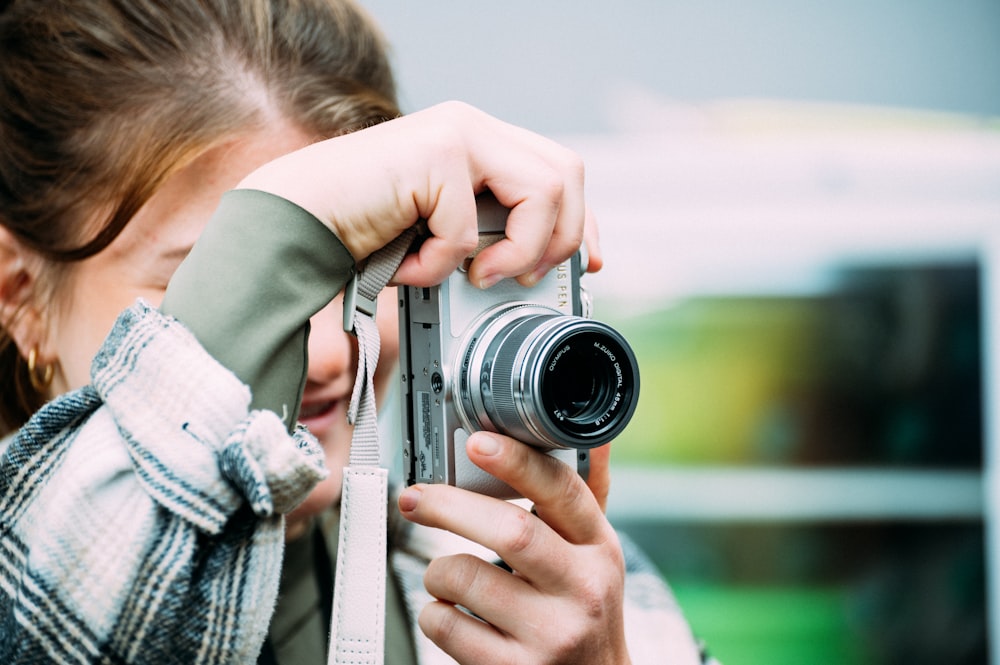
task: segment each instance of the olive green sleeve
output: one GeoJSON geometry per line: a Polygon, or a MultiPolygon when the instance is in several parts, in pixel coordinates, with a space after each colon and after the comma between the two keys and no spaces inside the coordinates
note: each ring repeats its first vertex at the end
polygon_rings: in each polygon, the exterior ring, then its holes
{"type": "Polygon", "coordinates": [[[306,377],[308,325],[310,317],[325,306],[342,289],[354,270],[354,260],[338,238],[313,215],[280,197],[256,190],[234,190],[224,195],[220,205],[194,247],[171,279],[160,310],[177,318],[189,328],[208,352],[252,388],[252,407],[275,411],[292,428],[296,421],[306,377]]]}

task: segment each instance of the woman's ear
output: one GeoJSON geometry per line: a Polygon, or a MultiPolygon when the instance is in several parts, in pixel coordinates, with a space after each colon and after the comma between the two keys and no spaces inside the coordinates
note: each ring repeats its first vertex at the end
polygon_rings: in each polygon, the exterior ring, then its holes
{"type": "Polygon", "coordinates": [[[40,257],[23,246],[6,227],[0,226],[0,325],[13,339],[22,354],[26,356],[33,348],[37,349],[44,338],[42,318],[35,298],[40,257]]]}

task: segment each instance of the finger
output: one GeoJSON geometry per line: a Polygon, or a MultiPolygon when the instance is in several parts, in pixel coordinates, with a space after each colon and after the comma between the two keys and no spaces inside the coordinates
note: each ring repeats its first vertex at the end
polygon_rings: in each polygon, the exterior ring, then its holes
{"type": "MultiPolygon", "coordinates": [[[[489,662],[495,662],[498,654],[507,653],[518,648],[516,643],[488,624],[472,616],[453,605],[445,602],[431,602],[423,608],[418,617],[418,625],[423,633],[456,661],[462,665],[478,665],[489,662]]],[[[516,662],[515,658],[509,658],[509,662],[516,662]]]]}
{"type": "Polygon", "coordinates": [[[610,475],[609,466],[611,445],[607,444],[601,447],[590,449],[589,454],[589,470],[586,483],[597,502],[602,512],[606,511],[607,500],[610,489],[610,475]]]}
{"type": "Polygon", "coordinates": [[[491,284],[497,281],[496,277],[515,277],[530,273],[542,259],[555,232],[561,201],[561,184],[556,175],[545,165],[533,179],[533,187],[523,198],[513,199],[494,192],[495,197],[509,210],[504,230],[504,239],[479,252],[469,267],[469,277],[473,284],[491,284]],[[540,184],[547,179],[551,182],[547,185],[540,184]]]}
{"type": "Polygon", "coordinates": [[[587,248],[588,260],[586,271],[590,273],[595,273],[601,270],[604,264],[603,255],[601,251],[599,235],[599,229],[596,218],[591,210],[587,208],[584,232],[584,242],[587,248]]]}
{"type": "Polygon", "coordinates": [[[539,592],[524,579],[478,557],[466,554],[437,558],[430,563],[424,576],[425,589],[437,599],[467,608],[472,613],[505,633],[513,635],[523,628],[522,621],[528,610],[527,605],[539,597],[539,592]]]}
{"type": "Polygon", "coordinates": [[[463,262],[470,252],[468,241],[452,241],[442,238],[432,237],[424,240],[418,251],[409,254],[404,258],[392,279],[392,283],[423,287],[435,286],[442,283],[463,262]]]}
{"type": "MultiPolygon", "coordinates": [[[[425,220],[429,236],[423,239],[417,251],[407,255],[394,276],[394,282],[417,286],[432,286],[440,283],[463,262],[476,247],[478,240],[476,201],[471,184],[444,186],[420,208],[420,213],[425,220]]],[[[462,183],[462,177],[455,176],[456,180],[462,183]]]]}
{"type": "Polygon", "coordinates": [[[510,438],[488,432],[478,432],[469,437],[467,452],[471,461],[488,473],[507,483],[516,491],[533,502],[535,512],[562,537],[574,544],[593,544],[605,542],[608,538],[608,526],[597,500],[574,468],[550,456],[510,438]]]}
{"type": "Polygon", "coordinates": [[[530,202],[526,201],[511,209],[505,230],[505,239],[490,246],[478,254],[469,269],[470,278],[476,285],[491,285],[499,280],[489,278],[495,276],[516,278],[518,282],[527,287],[535,286],[549,271],[564,262],[580,248],[583,238],[582,218],[577,219],[574,214],[563,208],[564,201],[536,200],[530,202]]]}
{"type": "Polygon", "coordinates": [[[487,162],[475,163],[474,168],[481,169],[482,185],[490,190],[501,204],[510,210],[506,226],[507,242],[501,242],[480,253],[470,270],[473,277],[478,277],[479,271],[500,273],[507,277],[520,277],[527,286],[535,283],[548,270],[564,261],[578,249],[582,240],[585,215],[583,188],[584,169],[582,161],[576,154],[545,138],[514,126],[498,123],[494,129],[497,134],[487,153],[499,168],[489,168],[487,162]],[[497,144],[507,147],[507,154],[497,154],[497,144]]]}
{"type": "Polygon", "coordinates": [[[584,193],[584,168],[582,160],[576,154],[561,148],[557,154],[558,163],[557,167],[563,178],[562,195],[555,225],[545,251],[531,272],[518,279],[524,286],[533,286],[545,276],[551,269],[567,260],[580,249],[585,237],[586,216],[587,210],[584,193]]]}
{"type": "Polygon", "coordinates": [[[538,588],[563,589],[566,585],[567,571],[574,569],[566,558],[565,541],[540,519],[518,505],[448,485],[413,485],[401,493],[398,504],[402,515],[409,520],[422,525],[446,530],[480,544],[494,552],[513,568],[526,574],[538,588]]]}

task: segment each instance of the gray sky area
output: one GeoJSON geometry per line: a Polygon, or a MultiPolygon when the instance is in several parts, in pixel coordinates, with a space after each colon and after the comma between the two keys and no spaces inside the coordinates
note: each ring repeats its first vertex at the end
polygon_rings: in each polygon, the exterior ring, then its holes
{"type": "Polygon", "coordinates": [[[463,99],[507,120],[547,134],[605,133],[618,127],[622,99],[639,92],[672,101],[697,102],[724,99],[775,99],[904,107],[1000,116],[1000,1],[991,0],[623,0],[599,2],[592,0],[507,0],[487,3],[464,0],[361,0],[385,29],[393,47],[405,111],[412,111],[446,99],[463,99]]]}

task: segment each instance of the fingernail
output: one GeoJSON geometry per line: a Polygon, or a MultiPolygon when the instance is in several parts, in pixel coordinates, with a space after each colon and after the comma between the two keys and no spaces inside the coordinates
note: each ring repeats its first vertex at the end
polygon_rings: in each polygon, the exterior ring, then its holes
{"type": "Polygon", "coordinates": [[[484,289],[490,288],[498,283],[502,279],[502,275],[488,275],[479,280],[479,288],[484,289]]]}
{"type": "Polygon", "coordinates": [[[422,492],[421,488],[418,486],[413,486],[405,489],[400,495],[398,501],[399,509],[403,512],[411,512],[415,510],[419,502],[422,492]]]}
{"type": "Polygon", "coordinates": [[[537,268],[525,277],[526,286],[532,287],[536,285],[547,275],[551,268],[548,266],[543,266],[537,268]]]}
{"type": "Polygon", "coordinates": [[[492,456],[497,454],[500,450],[500,443],[494,436],[480,432],[473,440],[474,447],[477,453],[483,456],[492,456]]]}

